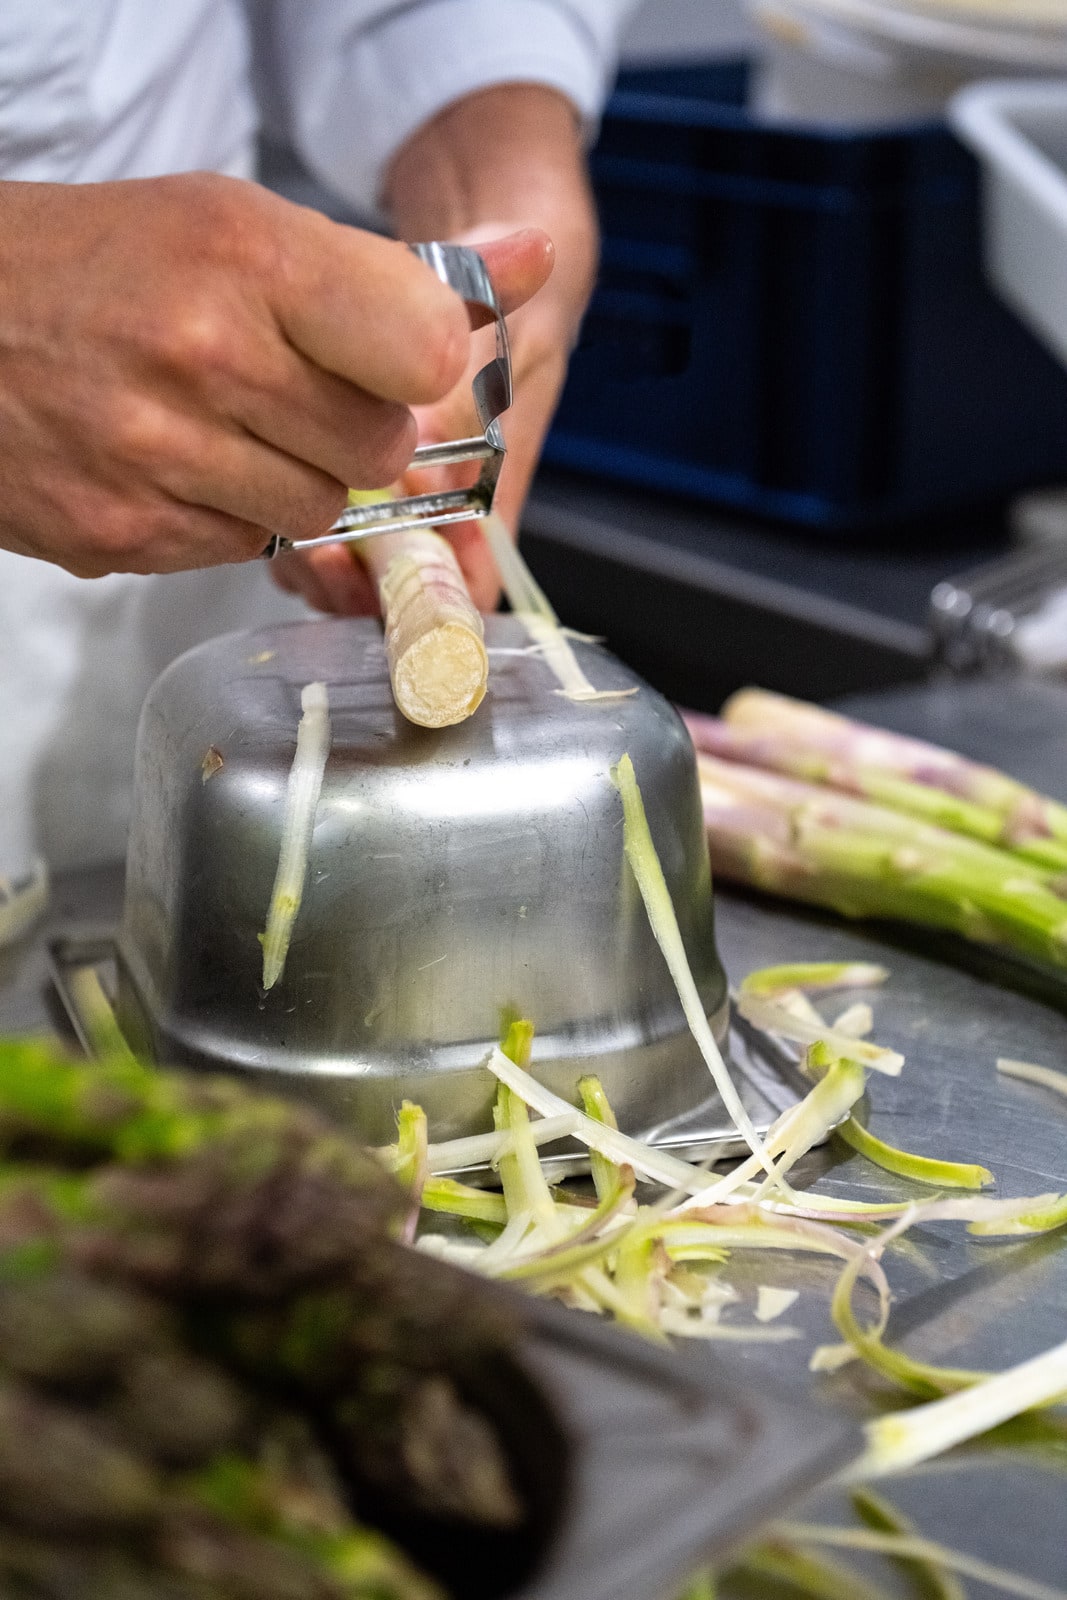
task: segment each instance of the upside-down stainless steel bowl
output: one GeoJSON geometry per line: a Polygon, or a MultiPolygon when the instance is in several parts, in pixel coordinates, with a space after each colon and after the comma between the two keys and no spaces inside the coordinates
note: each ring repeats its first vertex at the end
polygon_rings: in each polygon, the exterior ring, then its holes
{"type": "Polygon", "coordinates": [[[124,911],[119,942],[119,1014],[127,1035],[159,1060],[231,1069],[325,1100],[372,1142],[393,1138],[395,1110],[405,1097],[423,1104],[436,1139],[489,1128],[493,1085],[481,1064],[508,1011],[534,1019],[536,1074],[570,1100],[582,1073],[598,1072],[625,1128],[637,1134],[682,1115],[707,1098],[711,1082],[690,1036],[623,852],[621,803],[608,771],[625,751],[631,755],[703,1003],[721,1038],[726,1026],[726,988],[714,943],[711,885],[693,750],[671,705],[600,648],[578,643],[578,656],[598,689],[638,689],[632,697],[581,704],[566,698],[515,618],[488,618],[491,667],[487,698],[472,720],[438,732],[410,726],[394,709],[379,626],[375,621],[316,621],[227,636],[195,649],[168,668],[148,695],[139,732],[124,911]],[[315,821],[304,893],[282,979],[263,994],[261,941],[276,868],[303,686],[316,679],[328,685],[332,743],[315,821]]]}

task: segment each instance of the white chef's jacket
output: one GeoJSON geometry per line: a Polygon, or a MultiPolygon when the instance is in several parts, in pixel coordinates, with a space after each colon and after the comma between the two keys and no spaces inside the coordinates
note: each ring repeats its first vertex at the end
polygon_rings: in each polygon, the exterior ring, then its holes
{"type": "MultiPolygon", "coordinates": [[[[527,80],[558,88],[592,121],[613,68],[616,29],[637,0],[0,0],[0,179],[85,182],[203,169],[250,177],[260,125],[292,143],[312,171],[358,210],[373,216],[385,165],[404,139],[448,102],[493,83],[527,80]]],[[[0,551],[0,875],[16,873],[40,852],[54,868],[118,858],[124,853],[136,718],[148,685],[170,659],[201,640],[234,628],[308,614],[301,603],[279,593],[257,563],[165,577],[114,576],[85,582],[47,564],[0,551]]]]}

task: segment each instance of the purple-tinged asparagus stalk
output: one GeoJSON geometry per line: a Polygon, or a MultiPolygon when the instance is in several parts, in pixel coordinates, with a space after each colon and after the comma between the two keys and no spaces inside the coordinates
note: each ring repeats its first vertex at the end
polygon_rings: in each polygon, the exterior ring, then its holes
{"type": "Polygon", "coordinates": [[[734,695],[724,706],[722,720],[686,712],[686,721],[697,748],[712,755],[823,784],[918,817],[930,823],[999,846],[1051,871],[1067,870],[1067,807],[1039,794],[1006,775],[931,744],[878,729],[780,695],[750,688],[734,695]]]}
{"type": "Polygon", "coordinates": [[[699,758],[701,790],[713,872],[724,878],[833,909],[848,916],[889,918],[949,929],[975,941],[1004,945],[1057,966],[1067,966],[1067,907],[1033,868],[1004,851],[827,788],[701,754],[699,758]]]}

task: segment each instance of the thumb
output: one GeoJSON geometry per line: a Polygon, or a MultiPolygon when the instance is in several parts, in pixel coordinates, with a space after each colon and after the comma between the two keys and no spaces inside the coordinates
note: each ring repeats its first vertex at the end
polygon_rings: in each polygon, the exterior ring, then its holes
{"type": "MultiPolygon", "coordinates": [[[[451,242],[473,246],[484,260],[503,312],[510,313],[531,298],[550,276],[554,265],[555,248],[550,238],[540,229],[527,226],[514,231],[508,223],[487,223],[454,237],[451,242]]],[[[474,315],[473,320],[475,327],[488,318],[474,315]]]]}

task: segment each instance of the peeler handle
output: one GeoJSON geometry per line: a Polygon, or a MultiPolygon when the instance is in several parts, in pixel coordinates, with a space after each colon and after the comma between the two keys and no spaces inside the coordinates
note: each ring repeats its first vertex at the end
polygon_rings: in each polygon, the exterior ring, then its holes
{"type": "Polygon", "coordinates": [[[293,540],[274,535],[262,554],[269,559],[284,550],[307,549],[340,542],[352,542],[382,532],[427,525],[438,526],[484,517],[490,512],[505,453],[504,439],[497,419],[512,403],[511,363],[506,322],[483,259],[473,248],[448,243],[431,242],[411,244],[410,249],[467,303],[488,310],[495,324],[496,356],[473,377],[472,392],[483,435],[417,447],[409,471],[481,460],[480,474],[473,487],[418,494],[346,508],[327,533],[313,538],[293,540]]]}

